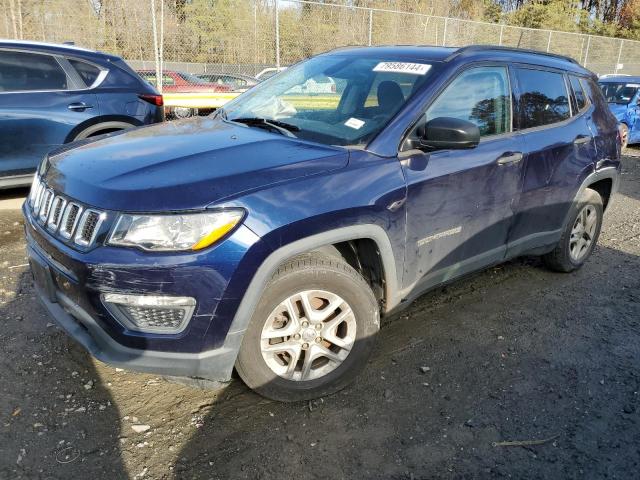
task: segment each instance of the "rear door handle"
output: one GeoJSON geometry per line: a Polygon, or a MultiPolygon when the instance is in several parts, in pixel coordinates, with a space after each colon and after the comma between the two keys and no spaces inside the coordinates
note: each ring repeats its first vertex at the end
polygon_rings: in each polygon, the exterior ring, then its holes
{"type": "Polygon", "coordinates": [[[497,159],[497,164],[500,165],[514,164],[520,162],[523,158],[523,154],[520,152],[509,152],[504,154],[497,159]]]}
{"type": "Polygon", "coordinates": [[[77,102],[79,103],[73,103],[68,105],[68,109],[74,111],[84,111],[84,110],[93,108],[93,106],[92,105],[88,105],[82,102],[77,102]]]}
{"type": "Polygon", "coordinates": [[[576,145],[580,145],[585,144],[590,142],[592,137],[585,135],[579,135],[575,138],[573,143],[576,145]]]}

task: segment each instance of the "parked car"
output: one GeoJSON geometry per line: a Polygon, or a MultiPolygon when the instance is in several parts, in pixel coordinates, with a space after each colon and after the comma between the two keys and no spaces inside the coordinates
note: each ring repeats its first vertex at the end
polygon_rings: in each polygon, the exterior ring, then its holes
{"type": "MultiPolygon", "coordinates": [[[[176,92],[180,93],[191,92],[227,92],[231,91],[231,87],[207,81],[191,73],[168,70],[164,70],[162,74],[162,88],[163,92],[176,92]]],[[[156,78],[156,72],[153,70],[138,70],[138,74],[145,80],[152,85],[157,85],[156,78]]]]}
{"type": "Polygon", "coordinates": [[[228,86],[233,92],[243,92],[260,82],[254,77],[238,74],[216,73],[203,73],[196,76],[207,82],[228,86]]]}
{"type": "Polygon", "coordinates": [[[256,80],[257,78],[259,82],[261,82],[273,76],[278,73],[283,71],[287,69],[287,67],[268,67],[270,68],[266,68],[261,71],[256,75],[256,80]]]}
{"type": "Polygon", "coordinates": [[[401,47],[339,49],[307,60],[282,73],[278,82],[264,82],[227,104],[213,116],[138,130],[49,154],[42,163],[24,210],[29,259],[40,299],[55,320],[98,359],[117,366],[165,375],[229,382],[234,367],[246,384],[266,397],[286,401],[307,399],[334,392],[348,384],[365,365],[383,320],[426,291],[467,274],[521,255],[539,255],[554,271],[571,272],[586,263],[598,239],[605,209],[617,188],[620,168],[620,132],[593,74],[568,57],[497,47],[401,47]],[[347,85],[334,108],[295,108],[288,103],[289,91],[317,76],[329,76],[347,85]],[[411,94],[405,95],[400,85],[411,83],[411,94]]]}
{"type": "Polygon", "coordinates": [[[640,76],[633,77],[626,75],[607,75],[599,79],[600,86],[612,112],[621,125],[622,131],[622,137],[623,149],[629,144],[640,143],[640,76]]]}
{"type": "Polygon", "coordinates": [[[60,45],[21,41],[4,41],[0,42],[0,188],[30,184],[34,171],[47,151],[73,141],[138,126],[160,122],[164,119],[163,100],[156,90],[141,80],[129,66],[119,57],[68,45],[60,45]]]}
{"type": "MultiPolygon", "coordinates": [[[[207,115],[227,101],[229,99],[220,100],[219,95],[229,93],[232,89],[228,86],[206,81],[191,73],[169,70],[164,70],[162,76],[162,89],[168,114],[172,117],[179,118],[186,118],[199,115],[207,115]]],[[[138,70],[138,74],[151,85],[157,85],[156,74],[155,70],[138,70]]]]}

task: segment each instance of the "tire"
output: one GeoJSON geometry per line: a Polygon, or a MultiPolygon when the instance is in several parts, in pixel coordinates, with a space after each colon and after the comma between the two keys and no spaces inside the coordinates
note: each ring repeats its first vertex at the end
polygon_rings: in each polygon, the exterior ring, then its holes
{"type": "Polygon", "coordinates": [[[267,398],[287,402],[313,399],[339,391],[353,381],[364,367],[373,349],[379,326],[379,311],[377,302],[369,286],[362,276],[344,261],[318,252],[312,252],[294,258],[281,266],[266,286],[244,336],[236,363],[236,371],[249,387],[267,398]],[[291,351],[285,351],[278,345],[284,341],[291,351]],[[307,303],[310,314],[303,306],[303,296],[308,299],[307,303]],[[265,337],[274,335],[278,337],[270,340],[265,337]]]}
{"type": "Polygon", "coordinates": [[[569,219],[561,238],[554,250],[542,257],[546,266],[552,270],[560,272],[571,272],[581,267],[590,256],[597,242],[601,228],[603,216],[603,204],[601,196],[594,190],[586,188],[572,208],[569,219]]]}
{"type": "Polygon", "coordinates": [[[621,122],[620,130],[622,143],[621,146],[621,150],[623,153],[626,149],[628,145],[629,133],[629,128],[626,124],[622,123],[621,122]]]}

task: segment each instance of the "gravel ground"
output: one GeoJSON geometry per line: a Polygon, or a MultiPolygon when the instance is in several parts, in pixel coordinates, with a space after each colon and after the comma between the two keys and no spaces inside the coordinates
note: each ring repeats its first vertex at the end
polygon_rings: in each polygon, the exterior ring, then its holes
{"type": "Polygon", "coordinates": [[[586,267],[570,275],[547,272],[534,257],[512,261],[426,295],[406,311],[383,326],[377,350],[364,374],[346,391],[311,403],[279,404],[254,395],[237,379],[219,393],[172,384],[153,376],[121,371],[95,361],[49,321],[35,298],[26,262],[20,212],[11,208],[0,213],[0,475],[1,479],[40,478],[45,479],[333,478],[417,479],[422,478],[629,478],[638,474],[640,455],[640,151],[631,151],[624,163],[621,190],[607,214],[599,245],[586,267]],[[541,441],[533,445],[504,445],[510,441],[541,441]]]}

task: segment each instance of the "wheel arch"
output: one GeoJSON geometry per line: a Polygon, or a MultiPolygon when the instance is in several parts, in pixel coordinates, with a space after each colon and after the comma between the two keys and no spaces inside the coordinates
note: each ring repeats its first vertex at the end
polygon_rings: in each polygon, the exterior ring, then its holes
{"type": "Polygon", "coordinates": [[[119,130],[136,127],[143,125],[139,120],[132,117],[116,115],[95,117],[79,124],[72,129],[64,140],[64,144],[77,140],[83,139],[101,132],[119,130]]]}
{"type": "Polygon", "coordinates": [[[374,243],[379,253],[381,263],[384,273],[384,286],[385,310],[388,311],[399,303],[399,284],[395,259],[391,243],[386,233],[380,226],[371,224],[364,224],[340,228],[312,235],[284,245],[270,253],[260,265],[253,276],[235,314],[227,334],[224,348],[239,349],[242,335],[246,329],[254,311],[267,284],[280,265],[295,256],[300,254],[318,250],[325,251],[327,247],[341,251],[346,242],[369,240],[374,243]]]}

